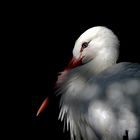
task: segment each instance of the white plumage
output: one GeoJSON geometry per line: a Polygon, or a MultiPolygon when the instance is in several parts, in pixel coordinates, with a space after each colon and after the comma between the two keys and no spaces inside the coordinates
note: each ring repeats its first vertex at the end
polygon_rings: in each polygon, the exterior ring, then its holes
{"type": "Polygon", "coordinates": [[[80,36],[76,42],[73,51],[73,57],[74,57],[68,67],[61,74],[58,78],[57,84],[59,88],[58,93],[61,94],[60,109],[59,119],[64,122],[64,129],[70,130],[71,140],[80,140],[81,138],[84,140],[122,140],[126,130],[128,130],[129,134],[129,140],[139,139],[140,133],[140,65],[126,62],[116,64],[119,52],[119,43],[118,39],[114,33],[109,29],[105,27],[98,26],[89,29],[80,36]]]}

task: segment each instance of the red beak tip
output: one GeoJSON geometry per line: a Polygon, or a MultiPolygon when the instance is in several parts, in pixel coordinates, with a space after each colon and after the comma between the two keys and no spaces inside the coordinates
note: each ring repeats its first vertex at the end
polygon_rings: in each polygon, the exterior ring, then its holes
{"type": "Polygon", "coordinates": [[[38,117],[39,113],[38,114],[37,112],[36,117],[38,117]]]}
{"type": "Polygon", "coordinates": [[[39,116],[40,113],[45,110],[45,109],[48,105],[49,100],[48,97],[43,101],[43,102],[37,112],[36,116],[39,116]]]}

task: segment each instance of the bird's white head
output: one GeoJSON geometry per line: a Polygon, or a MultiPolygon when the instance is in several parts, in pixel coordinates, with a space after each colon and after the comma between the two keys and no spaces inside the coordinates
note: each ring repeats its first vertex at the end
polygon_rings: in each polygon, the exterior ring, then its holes
{"type": "Polygon", "coordinates": [[[118,58],[119,50],[119,41],[116,35],[109,29],[105,27],[101,26],[96,26],[98,27],[94,27],[87,30],[79,37],[75,43],[75,45],[73,51],[73,57],[72,61],[74,66],[71,68],[78,66],[79,63],[80,65],[79,61],[83,64],[90,64],[90,68],[92,68],[91,66],[92,64],[94,70],[99,72],[113,64],[115,64],[118,58]]]}

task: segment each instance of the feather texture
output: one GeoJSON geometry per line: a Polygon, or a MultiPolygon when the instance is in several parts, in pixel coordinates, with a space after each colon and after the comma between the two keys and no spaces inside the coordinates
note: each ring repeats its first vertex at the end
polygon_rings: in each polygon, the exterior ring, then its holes
{"type": "Polygon", "coordinates": [[[74,57],[79,60],[83,61],[83,65],[78,66],[63,72],[58,78],[58,89],[57,93],[61,95],[60,106],[60,110],[59,119],[64,122],[64,130],[66,126],[70,132],[71,140],[122,140],[127,129],[129,133],[129,140],[136,140],[140,139],[140,74],[140,64],[135,63],[131,63],[125,62],[116,64],[119,52],[118,48],[119,42],[117,38],[112,31],[104,27],[99,26],[90,29],[83,33],[76,42],[73,52],[74,57]],[[81,50],[80,47],[83,42],[88,42],[88,47],[81,50]],[[82,60],[80,58],[78,57],[82,57],[82,60]]]}

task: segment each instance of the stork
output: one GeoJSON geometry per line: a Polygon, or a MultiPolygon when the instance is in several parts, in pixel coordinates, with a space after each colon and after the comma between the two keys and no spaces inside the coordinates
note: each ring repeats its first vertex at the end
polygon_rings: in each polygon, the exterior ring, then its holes
{"type": "Polygon", "coordinates": [[[138,140],[140,137],[140,64],[136,63],[125,62],[117,63],[117,61],[119,54],[119,41],[116,35],[111,30],[106,27],[101,26],[97,26],[91,28],[87,30],[79,37],[75,43],[73,51],[73,58],[63,72],[59,75],[56,83],[58,88],[57,93],[61,95],[60,106],[59,120],[64,121],[64,129],[70,131],[71,140],[122,140],[126,132],[128,132],[129,140],[138,140]]]}

